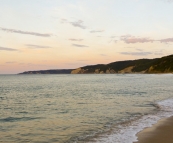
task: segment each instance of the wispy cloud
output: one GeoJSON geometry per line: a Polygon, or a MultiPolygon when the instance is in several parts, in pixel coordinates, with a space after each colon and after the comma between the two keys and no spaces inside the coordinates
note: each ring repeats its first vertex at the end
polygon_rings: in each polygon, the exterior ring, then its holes
{"type": "Polygon", "coordinates": [[[12,64],[17,62],[15,61],[8,61],[10,62],[6,62],[6,64],[12,64]]]}
{"type": "Polygon", "coordinates": [[[153,42],[158,42],[156,41],[163,43],[169,43],[173,42],[173,38],[169,38],[161,39],[158,40],[144,37],[137,37],[129,35],[122,35],[124,36],[120,36],[120,40],[121,40],[128,44],[142,43],[153,42]]]}
{"type": "Polygon", "coordinates": [[[104,57],[108,55],[104,54],[100,54],[100,56],[104,56],[104,57]]]}
{"type": "Polygon", "coordinates": [[[173,38],[169,38],[165,39],[157,40],[160,41],[162,43],[166,43],[173,42],[173,38]]]}
{"type": "Polygon", "coordinates": [[[105,31],[103,30],[94,30],[90,31],[90,33],[100,33],[105,31]]]}
{"type": "Polygon", "coordinates": [[[19,51],[16,49],[4,47],[0,47],[0,51],[19,51]]]}
{"type": "Polygon", "coordinates": [[[46,34],[33,32],[23,31],[15,29],[9,29],[0,27],[0,30],[11,33],[15,33],[29,35],[37,36],[44,37],[50,37],[53,35],[51,34],[46,34]]]}
{"type": "Polygon", "coordinates": [[[115,42],[113,43],[117,43],[118,40],[114,40],[112,39],[107,43],[115,42]]]}
{"type": "Polygon", "coordinates": [[[68,20],[66,19],[61,19],[61,23],[68,23],[68,20]]]}
{"type": "Polygon", "coordinates": [[[120,54],[127,55],[141,56],[146,56],[152,54],[151,52],[120,52],[120,54]]]}
{"type": "Polygon", "coordinates": [[[136,48],[138,49],[135,50],[139,51],[143,51],[143,49],[136,48]]]}
{"type": "Polygon", "coordinates": [[[79,41],[79,42],[84,40],[82,39],[68,39],[71,41],[79,41]]]}
{"type": "Polygon", "coordinates": [[[118,40],[114,40],[114,41],[116,44],[118,40]]]}
{"type": "Polygon", "coordinates": [[[82,47],[80,48],[85,47],[89,47],[85,45],[73,44],[71,45],[77,47],[82,47]]]}
{"type": "Polygon", "coordinates": [[[124,38],[134,37],[132,35],[128,34],[126,35],[119,36],[121,37],[119,38],[126,39],[124,38]]]}
{"type": "Polygon", "coordinates": [[[133,43],[140,43],[153,42],[154,40],[153,39],[145,38],[138,38],[128,35],[124,36],[121,36],[121,40],[128,44],[133,43]]]}
{"type": "Polygon", "coordinates": [[[69,22],[75,27],[80,27],[78,28],[86,29],[86,26],[83,25],[83,21],[82,20],[78,20],[78,21],[73,22],[69,22]]]}
{"type": "Polygon", "coordinates": [[[119,37],[117,36],[111,36],[110,38],[112,39],[113,38],[119,37]]]}
{"type": "Polygon", "coordinates": [[[86,29],[88,27],[84,26],[84,25],[82,20],[78,20],[73,22],[70,22],[66,19],[61,19],[61,23],[64,23],[62,24],[67,23],[68,23],[75,27],[77,27],[82,29],[86,29]]]}
{"type": "Polygon", "coordinates": [[[36,45],[28,44],[26,45],[28,48],[35,49],[41,49],[52,48],[48,46],[44,46],[36,45]]]}

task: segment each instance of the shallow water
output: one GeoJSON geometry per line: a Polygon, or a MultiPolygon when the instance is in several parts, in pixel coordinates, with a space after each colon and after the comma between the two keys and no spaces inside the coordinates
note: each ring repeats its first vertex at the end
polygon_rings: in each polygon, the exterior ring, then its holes
{"type": "MultiPolygon", "coordinates": [[[[153,115],[157,115],[160,110],[156,104],[160,101],[171,98],[173,97],[173,74],[157,75],[146,75],[142,74],[136,75],[135,74],[121,75],[111,74],[113,75],[0,75],[0,142],[55,142],[59,143],[72,142],[91,142],[95,141],[100,142],[112,142],[119,142],[123,137],[130,141],[129,138],[133,138],[135,133],[141,129],[141,128],[134,130],[133,137],[129,135],[132,132],[126,132],[125,128],[130,130],[133,124],[138,127],[140,122],[145,121],[146,117],[152,117],[153,115]]],[[[151,125],[153,120],[146,125],[151,125]]],[[[126,139],[122,142],[126,143],[126,139]]]]}

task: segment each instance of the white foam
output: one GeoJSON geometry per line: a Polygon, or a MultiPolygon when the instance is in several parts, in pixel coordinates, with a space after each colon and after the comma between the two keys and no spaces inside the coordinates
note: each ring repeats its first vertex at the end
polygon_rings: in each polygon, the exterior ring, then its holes
{"type": "Polygon", "coordinates": [[[157,114],[153,115],[146,115],[139,119],[135,121],[133,121],[128,125],[127,126],[119,125],[118,129],[112,132],[111,134],[107,135],[103,135],[103,136],[96,139],[95,140],[94,142],[99,143],[132,143],[138,140],[136,134],[141,131],[145,128],[147,127],[151,127],[152,125],[157,123],[158,121],[159,120],[163,118],[172,116],[173,114],[173,99],[168,99],[160,102],[157,102],[161,109],[157,114]]]}

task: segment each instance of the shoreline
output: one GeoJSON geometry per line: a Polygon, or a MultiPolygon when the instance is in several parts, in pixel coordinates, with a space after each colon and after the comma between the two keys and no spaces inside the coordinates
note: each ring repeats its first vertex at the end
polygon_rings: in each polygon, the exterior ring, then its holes
{"type": "Polygon", "coordinates": [[[114,142],[121,143],[123,140],[123,143],[173,143],[173,105],[173,98],[169,98],[155,103],[159,104],[158,105],[160,110],[155,112],[157,113],[155,114],[148,114],[141,117],[136,120],[136,118],[134,121],[130,121],[129,124],[123,125],[125,124],[120,124],[115,130],[115,128],[111,131],[107,133],[104,134],[104,133],[97,136],[88,141],[87,143],[93,143],[91,142],[100,143],[107,143],[114,142]]]}
{"type": "Polygon", "coordinates": [[[150,127],[148,127],[144,129],[136,134],[137,138],[138,141],[132,143],[165,143],[163,142],[168,143],[173,143],[173,116],[170,117],[161,119],[155,124],[150,127]]]}

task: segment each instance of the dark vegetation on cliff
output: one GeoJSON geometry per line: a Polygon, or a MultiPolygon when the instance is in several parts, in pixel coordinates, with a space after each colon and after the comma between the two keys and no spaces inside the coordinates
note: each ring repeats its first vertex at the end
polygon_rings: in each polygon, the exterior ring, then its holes
{"type": "Polygon", "coordinates": [[[150,69],[147,71],[150,73],[166,73],[173,72],[173,55],[169,55],[171,56],[168,56],[157,59],[150,69]]]}
{"type": "Polygon", "coordinates": [[[133,67],[132,72],[139,72],[144,71],[150,68],[150,66],[151,66],[158,60],[156,59],[141,59],[137,60],[133,60],[125,61],[121,61],[110,63],[106,65],[100,65],[86,66],[81,68],[87,70],[88,68],[88,73],[92,73],[95,72],[96,69],[101,69],[99,70],[105,72],[109,69],[114,70],[116,72],[120,71],[128,67],[134,66],[134,69],[133,67]]]}
{"type": "Polygon", "coordinates": [[[107,64],[106,65],[102,64],[95,65],[82,67],[80,68],[84,70],[82,71],[85,73],[96,73],[96,69],[98,72],[98,69],[100,73],[110,73],[111,69],[113,71],[112,73],[140,73],[138,72],[145,73],[172,73],[173,71],[173,55],[169,55],[171,56],[166,56],[161,58],[149,59],[130,60],[126,61],[119,61],[107,64]],[[129,67],[133,67],[131,69],[131,71],[126,71],[125,69],[129,67]]]}
{"type": "Polygon", "coordinates": [[[33,71],[27,71],[19,74],[70,74],[72,70],[73,69],[61,69],[63,70],[59,69],[61,70],[47,70],[33,71]]]}
{"type": "Polygon", "coordinates": [[[90,74],[95,73],[173,73],[173,55],[169,55],[161,58],[149,59],[127,60],[129,61],[119,61],[107,64],[102,64],[85,66],[80,68],[76,70],[69,69],[67,70],[54,70],[36,71],[30,71],[22,73],[23,74],[59,74],[82,73],[90,74]]]}

